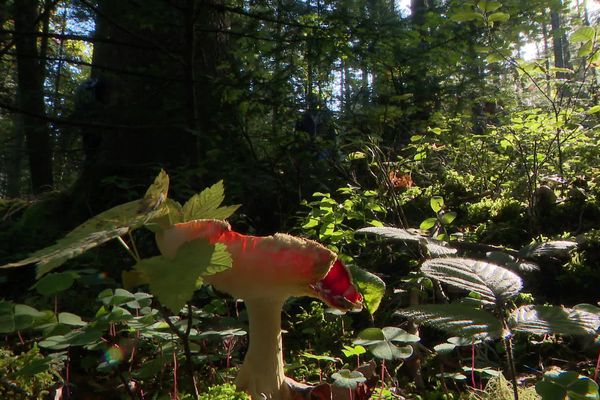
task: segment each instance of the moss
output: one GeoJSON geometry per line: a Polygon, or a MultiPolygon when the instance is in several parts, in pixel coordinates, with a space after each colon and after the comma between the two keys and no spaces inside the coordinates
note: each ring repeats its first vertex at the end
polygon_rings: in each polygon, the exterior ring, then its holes
{"type": "Polygon", "coordinates": [[[214,386],[209,387],[205,393],[200,394],[197,400],[250,400],[250,396],[242,392],[237,391],[235,386],[231,384],[224,384],[220,385],[214,386]]]}

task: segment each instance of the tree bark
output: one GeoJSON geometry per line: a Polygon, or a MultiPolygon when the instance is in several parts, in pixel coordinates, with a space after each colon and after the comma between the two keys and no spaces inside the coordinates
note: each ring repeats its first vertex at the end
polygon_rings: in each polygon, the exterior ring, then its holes
{"type": "MultiPolygon", "coordinates": [[[[14,2],[15,42],[17,57],[17,104],[19,108],[41,116],[45,115],[45,110],[43,90],[43,68],[38,59],[38,51],[36,38],[30,33],[36,30],[36,23],[38,15],[38,3],[34,0],[20,0],[14,2]]],[[[27,115],[20,115],[21,122],[15,126],[22,131],[16,135],[22,135],[25,139],[30,171],[32,193],[37,194],[52,189],[53,183],[51,144],[50,134],[46,122],[39,118],[35,118],[27,115]]]]}

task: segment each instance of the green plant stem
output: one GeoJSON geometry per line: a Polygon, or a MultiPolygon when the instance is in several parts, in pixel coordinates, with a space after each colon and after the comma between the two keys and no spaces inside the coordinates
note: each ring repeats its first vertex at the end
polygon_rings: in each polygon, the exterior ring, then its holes
{"type": "Polygon", "coordinates": [[[516,369],[514,363],[512,348],[512,338],[509,336],[504,339],[505,348],[506,348],[508,364],[510,372],[513,389],[514,400],[519,400],[516,373],[516,369]]]}

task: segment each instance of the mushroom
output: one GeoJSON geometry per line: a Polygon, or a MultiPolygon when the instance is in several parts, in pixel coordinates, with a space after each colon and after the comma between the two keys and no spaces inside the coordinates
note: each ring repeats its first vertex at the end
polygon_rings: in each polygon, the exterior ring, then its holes
{"type": "Polygon", "coordinates": [[[183,243],[200,238],[206,238],[211,244],[222,243],[226,245],[234,261],[231,269],[205,277],[205,281],[219,290],[244,300],[249,318],[249,347],[235,383],[239,389],[248,392],[253,400],[265,399],[278,400],[294,399],[292,385],[285,376],[282,348],[281,313],[283,304],[289,297],[307,295],[321,299],[331,306],[342,310],[359,309],[362,305],[362,297],[353,285],[349,272],[335,254],[317,242],[280,233],[264,237],[245,235],[234,232],[226,222],[217,220],[197,220],[173,225],[157,234],[156,241],[162,255],[173,257],[183,243]]]}

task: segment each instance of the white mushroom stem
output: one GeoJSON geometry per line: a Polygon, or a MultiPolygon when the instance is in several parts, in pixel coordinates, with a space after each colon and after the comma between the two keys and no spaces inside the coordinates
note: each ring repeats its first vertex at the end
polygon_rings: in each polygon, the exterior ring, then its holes
{"type": "Polygon", "coordinates": [[[290,389],[285,380],[282,347],[281,315],[284,298],[272,298],[259,298],[245,299],[249,322],[249,347],[236,380],[236,387],[249,393],[253,400],[288,400],[292,398],[290,389]]]}

